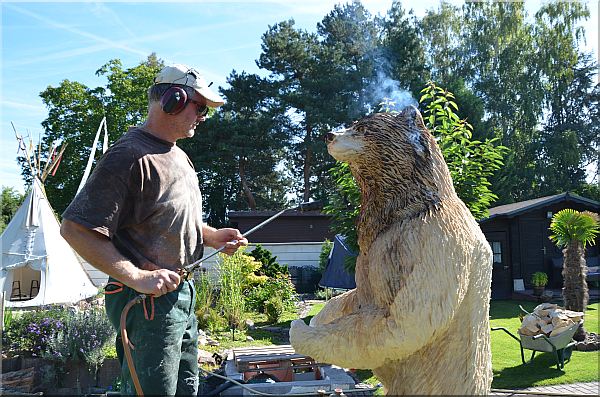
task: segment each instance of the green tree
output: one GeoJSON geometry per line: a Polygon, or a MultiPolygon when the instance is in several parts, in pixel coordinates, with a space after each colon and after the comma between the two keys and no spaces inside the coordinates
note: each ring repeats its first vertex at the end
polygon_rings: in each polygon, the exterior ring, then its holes
{"type": "Polygon", "coordinates": [[[459,53],[462,59],[462,75],[473,88],[474,93],[483,100],[487,116],[486,129],[501,137],[502,144],[510,149],[505,159],[505,164],[491,180],[501,203],[511,202],[531,198],[537,166],[536,150],[539,146],[539,134],[537,127],[542,112],[543,98],[543,89],[541,79],[541,72],[533,60],[536,56],[533,35],[533,28],[527,22],[527,14],[523,3],[513,2],[469,2],[462,7],[463,28],[459,53]]]}
{"type": "Polygon", "coordinates": [[[163,61],[158,59],[153,52],[146,60],[131,68],[124,68],[121,61],[117,59],[111,60],[104,65],[95,74],[106,77],[107,81],[106,87],[98,88],[102,95],[103,105],[107,119],[108,128],[111,140],[115,140],[127,131],[129,127],[141,124],[145,120],[148,107],[147,90],[153,83],[156,75],[164,65],[163,61]]]}
{"type": "Polygon", "coordinates": [[[258,66],[269,71],[271,79],[278,91],[276,95],[291,119],[297,119],[290,131],[295,137],[295,143],[292,147],[291,156],[299,166],[293,167],[292,170],[301,170],[303,185],[303,201],[308,201],[311,195],[311,184],[312,168],[314,164],[314,140],[316,124],[310,118],[317,114],[320,101],[315,101],[313,72],[317,69],[319,54],[319,46],[317,34],[295,29],[293,19],[273,25],[263,36],[262,52],[257,62],[258,66]],[[312,97],[309,102],[307,97],[312,97]]]}
{"type": "Polygon", "coordinates": [[[455,190],[477,220],[489,215],[487,210],[498,197],[491,190],[491,184],[488,179],[503,166],[502,159],[507,150],[504,146],[498,145],[499,138],[488,139],[481,141],[472,139],[472,126],[467,122],[459,118],[456,112],[458,107],[453,100],[455,95],[431,82],[422,91],[421,103],[425,105],[424,120],[427,127],[437,139],[441,150],[450,172],[455,190]]]}
{"type": "Polygon", "coordinates": [[[596,201],[600,201],[600,185],[598,184],[589,183],[585,183],[578,187],[575,191],[575,193],[579,195],[583,196],[596,201]]]}
{"type": "MultiPolygon", "coordinates": [[[[586,245],[594,245],[596,237],[600,234],[600,223],[598,214],[585,211],[581,212],[570,209],[564,209],[555,214],[552,219],[550,226],[552,233],[549,237],[559,248],[563,248],[563,286],[562,293],[566,309],[581,312],[586,310],[589,299],[588,287],[586,280],[587,269],[585,257],[585,251],[586,245]]],[[[582,326],[574,338],[579,341],[585,340],[585,331],[582,326]]]]}
{"type": "Polygon", "coordinates": [[[592,83],[597,66],[578,50],[583,31],[577,25],[590,14],[585,3],[550,3],[542,5],[531,24],[523,2],[467,2],[461,8],[442,3],[436,11],[429,11],[419,24],[433,80],[453,91],[463,115],[473,126],[473,135],[478,139],[500,137],[502,144],[510,149],[504,159],[505,165],[490,180],[499,197],[498,203],[507,203],[576,188],[582,184],[585,166],[597,160],[599,131],[597,97],[598,87],[592,83]],[[472,91],[475,101],[463,99],[463,94],[455,84],[462,79],[467,93],[472,91]],[[478,101],[483,107],[483,112],[479,110],[478,101]]]}
{"type": "Polygon", "coordinates": [[[389,65],[390,70],[385,73],[402,84],[401,88],[416,94],[428,81],[430,75],[425,57],[425,49],[422,43],[420,27],[417,19],[413,14],[411,9],[407,16],[400,1],[395,0],[385,16],[380,22],[382,29],[382,40],[381,47],[383,55],[389,65]]]}
{"type": "MultiPolygon", "coordinates": [[[[330,171],[336,185],[336,190],[331,194],[327,205],[324,206],[323,212],[331,216],[331,228],[336,234],[340,234],[346,237],[345,242],[350,249],[355,252],[359,252],[358,239],[356,228],[356,223],[360,210],[360,190],[356,181],[352,175],[348,163],[338,162],[330,171]]],[[[353,273],[356,261],[355,257],[349,257],[344,264],[346,270],[353,273]]]]}
{"type": "MultiPolygon", "coordinates": [[[[162,65],[153,53],[146,61],[130,69],[123,69],[121,62],[117,60],[110,61],[98,70],[96,74],[106,76],[108,83],[106,87],[90,88],[78,82],[63,80],[58,87],[50,86],[40,94],[48,110],[48,117],[41,123],[45,131],[42,140],[42,153],[47,153],[53,142],[64,142],[68,144],[55,176],[46,179],[45,186],[48,197],[53,207],[59,214],[64,211],[75,195],[83,174],[95,135],[101,120],[106,115],[110,142],[114,142],[127,131],[128,127],[140,123],[145,116],[147,108],[147,90],[153,82],[153,78],[162,65]]],[[[22,161],[21,166],[26,170],[26,166],[22,161]]]]}
{"type": "Polygon", "coordinates": [[[2,233],[24,200],[25,196],[16,191],[11,187],[3,186],[0,204],[1,206],[0,231],[2,233]]]}
{"type": "MultiPolygon", "coordinates": [[[[53,142],[66,142],[68,145],[63,155],[55,175],[46,179],[45,187],[48,198],[55,211],[60,214],[64,211],[75,195],[83,174],[94,138],[99,125],[104,115],[104,111],[100,89],[91,89],[81,83],[63,80],[58,87],[49,87],[39,95],[48,108],[48,117],[42,123],[45,132],[42,138],[43,153],[47,152],[53,142]]],[[[26,168],[22,162],[22,168],[26,168]]]]}
{"type": "Polygon", "coordinates": [[[295,28],[293,19],[271,26],[263,36],[262,52],[257,62],[258,66],[268,71],[271,84],[277,91],[273,98],[280,102],[287,119],[282,125],[288,132],[290,137],[288,169],[294,180],[294,188],[299,192],[299,200],[307,202],[310,198],[325,199],[332,186],[327,170],[333,165],[333,160],[327,153],[322,137],[325,132],[365,112],[367,104],[363,91],[373,74],[375,60],[373,54],[377,41],[377,28],[368,11],[358,1],[342,6],[338,5],[324,18],[317,28],[317,33],[310,33],[295,28]]]}
{"type": "Polygon", "coordinates": [[[535,42],[538,54],[536,58],[538,68],[541,72],[544,89],[544,101],[547,113],[541,135],[542,140],[538,156],[540,160],[539,175],[541,195],[548,195],[575,189],[585,183],[585,160],[596,161],[600,129],[598,115],[594,115],[593,109],[598,106],[598,96],[593,94],[594,84],[597,67],[590,57],[581,53],[578,46],[583,39],[583,28],[578,26],[581,19],[589,17],[589,11],[583,2],[566,3],[556,2],[544,4],[535,14],[535,42]]]}
{"type": "Polygon", "coordinates": [[[255,260],[261,263],[261,267],[255,271],[255,274],[260,275],[266,276],[270,278],[275,277],[279,274],[290,274],[286,265],[280,265],[277,261],[277,257],[272,255],[271,251],[264,248],[259,244],[257,244],[254,250],[251,251],[250,254],[255,260]]]}
{"type": "Polygon", "coordinates": [[[272,87],[257,75],[244,73],[237,74],[234,70],[228,78],[229,88],[221,90],[222,95],[227,99],[226,104],[205,123],[198,127],[196,138],[182,142],[182,148],[188,153],[198,172],[209,223],[220,227],[226,224],[226,210],[231,209],[267,209],[280,208],[286,204],[285,194],[290,184],[287,177],[278,172],[278,167],[285,154],[285,146],[288,142],[288,135],[284,129],[277,128],[284,117],[277,102],[273,101],[269,91],[272,87]]]}

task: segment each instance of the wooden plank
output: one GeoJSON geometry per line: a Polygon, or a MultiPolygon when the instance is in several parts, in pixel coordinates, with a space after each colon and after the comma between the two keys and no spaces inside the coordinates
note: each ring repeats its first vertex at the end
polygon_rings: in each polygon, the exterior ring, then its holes
{"type": "Polygon", "coordinates": [[[295,351],[291,345],[278,345],[271,347],[252,347],[236,349],[233,349],[233,353],[236,355],[255,354],[278,353],[282,353],[295,354],[295,351]]]}
{"type": "Polygon", "coordinates": [[[281,345],[263,346],[254,346],[242,348],[234,348],[233,351],[236,352],[248,351],[259,350],[265,351],[268,350],[282,350],[280,349],[294,350],[292,346],[289,344],[285,345],[281,345]]]}
{"type": "Polygon", "coordinates": [[[313,360],[310,357],[296,353],[291,345],[280,345],[282,346],[264,347],[252,347],[233,350],[233,355],[236,365],[241,364],[245,367],[250,363],[281,361],[288,361],[301,359],[308,360],[306,359],[313,360]]]}
{"type": "Polygon", "coordinates": [[[258,355],[253,355],[235,358],[236,366],[243,364],[247,365],[251,363],[258,364],[263,363],[261,364],[280,362],[291,362],[290,359],[310,359],[309,357],[302,355],[298,354],[292,355],[267,355],[269,354],[262,355],[256,354],[258,355]]]}

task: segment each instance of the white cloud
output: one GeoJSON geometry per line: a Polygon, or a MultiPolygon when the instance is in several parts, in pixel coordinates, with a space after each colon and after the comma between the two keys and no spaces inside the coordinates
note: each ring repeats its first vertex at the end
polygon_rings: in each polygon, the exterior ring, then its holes
{"type": "Polygon", "coordinates": [[[42,22],[51,27],[69,32],[78,36],[93,40],[106,45],[112,48],[116,48],[131,53],[143,56],[147,55],[150,51],[133,48],[121,42],[114,42],[108,38],[96,35],[62,23],[57,22],[38,14],[20,7],[8,3],[5,7],[42,22]]]}
{"type": "Polygon", "coordinates": [[[46,113],[46,109],[44,106],[36,104],[13,101],[3,99],[0,101],[0,105],[8,108],[27,111],[29,112],[46,113]]]}

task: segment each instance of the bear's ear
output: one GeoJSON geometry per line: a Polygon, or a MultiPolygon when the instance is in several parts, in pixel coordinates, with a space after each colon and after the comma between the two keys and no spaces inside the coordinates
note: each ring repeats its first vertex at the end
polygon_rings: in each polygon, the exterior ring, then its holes
{"type": "Polygon", "coordinates": [[[420,127],[425,127],[424,122],[422,116],[420,112],[415,106],[411,105],[410,105],[406,107],[399,113],[398,112],[398,116],[402,116],[408,120],[412,120],[413,123],[420,127]]]}
{"type": "Polygon", "coordinates": [[[418,109],[414,106],[410,105],[403,109],[397,116],[403,119],[407,127],[407,136],[409,141],[412,145],[418,155],[425,157],[429,151],[428,140],[426,136],[424,136],[425,130],[423,119],[418,109]]]}

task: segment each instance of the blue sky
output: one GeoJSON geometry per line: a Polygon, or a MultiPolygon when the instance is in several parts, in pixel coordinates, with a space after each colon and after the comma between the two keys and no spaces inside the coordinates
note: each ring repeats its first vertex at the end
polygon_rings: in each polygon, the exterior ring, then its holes
{"type": "MultiPolygon", "coordinates": [[[[269,26],[292,17],[299,28],[314,31],[318,22],[337,4],[347,1],[311,0],[222,1],[156,2],[24,2],[3,0],[0,4],[2,48],[0,62],[2,66],[0,90],[0,185],[13,187],[22,193],[24,189],[16,159],[17,144],[11,124],[13,122],[19,133],[31,137],[36,144],[43,131],[41,124],[48,114],[38,94],[50,86],[57,86],[65,79],[81,82],[89,87],[105,86],[105,79],[95,76],[95,71],[111,59],[119,58],[125,67],[134,67],[153,52],[167,63],[184,63],[195,67],[203,72],[208,81],[213,81],[215,87],[224,86],[226,78],[232,70],[254,73],[260,72],[255,63],[260,53],[261,36],[269,26]]],[[[587,1],[592,17],[583,25],[586,29],[586,48],[598,57],[598,1],[587,1]]],[[[435,0],[408,0],[403,2],[406,9],[412,8],[419,17],[440,3],[435,0]]],[[[372,14],[386,13],[392,0],[364,0],[363,3],[372,14]]],[[[527,2],[534,11],[540,2],[527,2]]]]}

